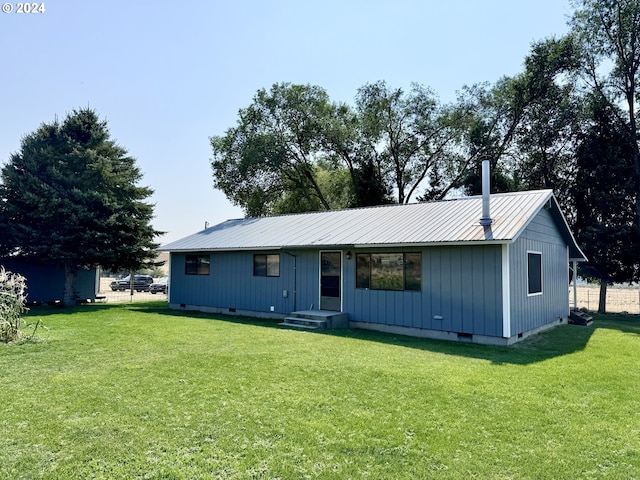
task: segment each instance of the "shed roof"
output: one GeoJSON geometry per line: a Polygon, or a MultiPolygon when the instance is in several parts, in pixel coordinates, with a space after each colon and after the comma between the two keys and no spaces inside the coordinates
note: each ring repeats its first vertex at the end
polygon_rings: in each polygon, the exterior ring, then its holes
{"type": "Polygon", "coordinates": [[[182,252],[234,250],[268,250],[288,248],[308,248],[416,246],[427,246],[461,244],[500,244],[514,242],[541,209],[548,207],[570,249],[570,258],[578,260],[586,259],[575,240],[551,190],[531,191],[490,195],[490,207],[493,223],[489,226],[482,226],[479,222],[482,211],[482,196],[475,196],[439,201],[401,205],[393,205],[287,215],[229,220],[163,246],[160,251],[182,252]]]}

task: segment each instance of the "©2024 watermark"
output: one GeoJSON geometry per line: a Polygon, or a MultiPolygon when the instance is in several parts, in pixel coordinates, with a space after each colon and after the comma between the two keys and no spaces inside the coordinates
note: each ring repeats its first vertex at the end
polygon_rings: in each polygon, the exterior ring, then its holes
{"type": "Polygon", "coordinates": [[[46,12],[45,2],[29,2],[25,3],[21,2],[16,3],[6,2],[3,3],[1,8],[3,13],[8,14],[14,13],[17,14],[42,14],[46,12]]]}

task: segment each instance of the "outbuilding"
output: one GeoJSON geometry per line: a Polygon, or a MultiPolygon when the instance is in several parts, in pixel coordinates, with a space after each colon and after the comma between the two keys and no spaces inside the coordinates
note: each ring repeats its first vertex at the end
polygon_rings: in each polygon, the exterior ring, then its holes
{"type": "MultiPolygon", "coordinates": [[[[0,258],[0,264],[8,271],[19,274],[26,278],[27,292],[27,301],[32,304],[45,303],[53,304],[62,303],[64,297],[65,277],[64,265],[40,262],[33,259],[18,257],[0,258]]],[[[99,271],[96,267],[87,269],[79,269],[77,273],[76,296],[79,299],[95,300],[98,291],[99,281],[99,271]]]]}
{"type": "Polygon", "coordinates": [[[531,334],[566,321],[569,314],[569,263],[587,260],[575,240],[551,189],[468,197],[424,203],[230,220],[161,247],[170,253],[170,308],[286,319],[285,323],[309,328],[323,325],[371,329],[401,334],[496,344],[511,344],[531,334]]]}

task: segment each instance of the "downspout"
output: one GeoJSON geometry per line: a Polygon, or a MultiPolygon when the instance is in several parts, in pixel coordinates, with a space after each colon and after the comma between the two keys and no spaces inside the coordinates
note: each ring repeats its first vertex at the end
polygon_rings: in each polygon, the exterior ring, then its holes
{"type": "Polygon", "coordinates": [[[285,251],[286,254],[294,258],[294,266],[293,268],[294,272],[294,278],[293,299],[293,311],[297,311],[297,256],[289,252],[285,251]]]}

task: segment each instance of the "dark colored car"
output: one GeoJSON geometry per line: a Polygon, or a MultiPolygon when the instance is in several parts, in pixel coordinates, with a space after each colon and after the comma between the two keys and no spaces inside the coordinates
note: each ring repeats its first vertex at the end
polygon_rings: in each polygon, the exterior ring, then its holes
{"type": "MultiPolygon", "coordinates": [[[[133,289],[139,292],[145,291],[149,291],[149,287],[153,282],[153,277],[146,275],[135,275],[134,278],[133,289]]],[[[131,284],[130,275],[123,278],[112,282],[111,281],[110,288],[114,291],[123,291],[129,289],[131,284]]]]}
{"type": "Polygon", "coordinates": [[[149,286],[149,292],[153,294],[159,293],[159,292],[167,294],[166,293],[168,292],[169,278],[167,277],[163,277],[163,278],[153,283],[149,286]]]}

